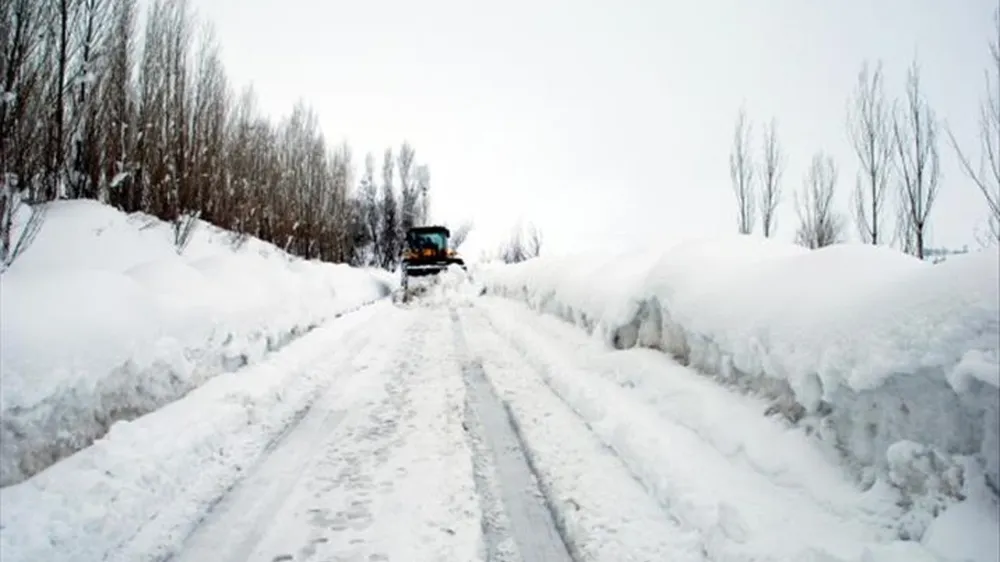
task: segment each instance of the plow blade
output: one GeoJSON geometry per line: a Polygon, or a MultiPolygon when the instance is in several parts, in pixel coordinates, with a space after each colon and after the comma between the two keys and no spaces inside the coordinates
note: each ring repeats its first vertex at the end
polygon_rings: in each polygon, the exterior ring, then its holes
{"type": "Polygon", "coordinates": [[[449,263],[437,263],[433,264],[421,264],[405,265],[404,268],[405,275],[409,277],[420,277],[438,274],[448,268],[449,263]]]}
{"type": "Polygon", "coordinates": [[[404,277],[420,277],[438,274],[446,270],[453,265],[460,266],[463,270],[467,270],[463,260],[459,259],[451,259],[449,260],[427,261],[404,262],[402,268],[404,277]]]}

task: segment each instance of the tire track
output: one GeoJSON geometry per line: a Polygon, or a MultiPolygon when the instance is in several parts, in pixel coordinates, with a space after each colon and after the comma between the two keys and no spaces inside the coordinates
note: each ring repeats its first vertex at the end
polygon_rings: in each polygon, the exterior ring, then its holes
{"type": "Polygon", "coordinates": [[[556,525],[552,507],[539,487],[538,477],[508,411],[485,376],[481,362],[470,358],[461,320],[456,310],[450,309],[456,348],[462,360],[462,370],[466,388],[465,425],[472,451],[477,485],[483,514],[481,523],[489,562],[539,561],[573,562],[561,530],[556,525]]]}
{"type": "Polygon", "coordinates": [[[708,558],[698,531],[679,521],[636,476],[625,461],[596,434],[588,423],[547,384],[541,372],[506,338],[496,333],[484,312],[476,308],[469,314],[478,329],[468,332],[478,340],[473,351],[482,353],[484,375],[500,393],[511,423],[524,445],[528,463],[534,468],[551,510],[574,560],[618,560],[641,561],[663,560],[699,562],[708,558]]]}
{"type": "Polygon", "coordinates": [[[533,372],[538,380],[545,388],[549,392],[571,411],[578,419],[600,442],[603,448],[610,454],[619,459],[634,481],[652,498],[661,506],[666,516],[675,523],[680,524],[680,520],[671,511],[671,505],[661,501],[655,489],[650,486],[647,481],[634,471],[629,462],[616,450],[598,435],[587,416],[580,412],[576,406],[565,398],[558,388],[554,387],[546,371],[545,366],[530,358],[531,354],[522,344],[497,330],[489,316],[480,312],[484,320],[502,340],[521,356],[525,365],[533,372]]]}

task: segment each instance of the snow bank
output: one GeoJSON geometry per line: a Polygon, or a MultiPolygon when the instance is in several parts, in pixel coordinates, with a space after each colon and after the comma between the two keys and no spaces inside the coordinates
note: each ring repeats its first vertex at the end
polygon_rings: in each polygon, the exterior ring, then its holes
{"type": "Polygon", "coordinates": [[[182,255],[175,250],[172,225],[142,214],[127,215],[94,201],[67,201],[50,204],[43,226],[28,248],[0,278],[0,486],[19,482],[103,435],[114,421],[132,419],[171,402],[214,376],[254,362],[326,320],[388,295],[390,280],[378,274],[344,266],[297,259],[258,239],[243,238],[200,221],[182,255]]]}
{"type": "Polygon", "coordinates": [[[865,488],[886,481],[901,490],[904,503],[913,504],[912,519],[901,524],[900,535],[920,537],[933,516],[965,495],[963,482],[981,469],[986,486],[996,492],[1000,478],[998,435],[1000,404],[1000,296],[1000,261],[995,251],[959,256],[934,266],[885,248],[857,245],[840,245],[812,251],[789,244],[746,237],[688,240],[666,250],[640,250],[613,255],[589,255],[536,259],[516,265],[483,268],[476,275],[490,292],[525,301],[533,308],[572,321],[617,348],[641,346],[660,349],[728,385],[770,397],[775,401],[768,414],[778,413],[820,437],[821,444],[839,453],[865,488]]]}
{"type": "Polygon", "coordinates": [[[361,348],[381,349],[368,341],[371,333],[390,342],[400,329],[395,323],[379,333],[372,329],[374,322],[386,318],[378,303],[324,325],[257,364],[212,378],[180,399],[135,420],[117,422],[91,446],[51,466],[26,481],[0,489],[0,547],[4,560],[78,561],[83,560],[168,560],[209,510],[262,457],[287,430],[304,419],[305,412],[334,385],[340,395],[356,388],[360,378],[353,375],[351,363],[361,348]]]}

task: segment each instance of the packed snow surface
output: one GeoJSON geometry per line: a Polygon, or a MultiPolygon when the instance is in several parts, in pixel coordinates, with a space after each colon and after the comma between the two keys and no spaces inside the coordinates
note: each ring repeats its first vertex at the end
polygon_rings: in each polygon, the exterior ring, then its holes
{"type": "Polygon", "coordinates": [[[523,301],[534,309],[571,321],[616,348],[648,347],[661,350],[729,386],[758,393],[773,400],[769,413],[779,413],[808,432],[849,466],[861,487],[890,485],[898,489],[901,503],[913,508],[897,529],[902,536],[921,538],[934,516],[971,494],[970,501],[995,502],[1000,477],[998,437],[1000,402],[1000,278],[1000,259],[994,250],[954,257],[938,265],[924,262],[887,248],[846,244],[811,251],[791,244],[748,237],[689,239],[670,248],[533,259],[519,264],[479,267],[475,276],[492,293],[523,301]]]}
{"type": "Polygon", "coordinates": [[[133,418],[169,403],[214,376],[253,363],[326,320],[387,295],[391,281],[372,271],[293,258],[278,248],[253,238],[242,238],[199,221],[182,253],[175,246],[173,225],[142,214],[127,215],[95,201],[65,201],[49,204],[43,225],[25,252],[0,276],[0,415],[4,420],[0,437],[0,485],[17,482],[99,438],[116,420],[133,418]]]}

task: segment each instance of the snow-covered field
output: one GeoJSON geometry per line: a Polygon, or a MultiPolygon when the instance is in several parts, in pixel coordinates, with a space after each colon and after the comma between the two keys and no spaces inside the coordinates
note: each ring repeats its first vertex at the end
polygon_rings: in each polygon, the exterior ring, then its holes
{"type": "Polygon", "coordinates": [[[512,266],[486,266],[476,269],[476,278],[492,293],[527,303],[531,308],[575,323],[598,339],[617,348],[647,347],[661,350],[727,386],[769,398],[772,404],[767,413],[783,415],[788,424],[817,437],[816,445],[848,468],[861,489],[889,487],[908,513],[898,523],[900,536],[921,539],[934,517],[962,520],[959,513],[986,513],[996,533],[1000,418],[1000,303],[1000,259],[995,251],[952,257],[939,265],[922,262],[889,249],[858,245],[838,245],[813,252],[790,244],[745,237],[687,240],[670,248],[535,259],[512,266]]]}
{"type": "Polygon", "coordinates": [[[0,278],[0,486],[18,482],[100,438],[117,420],[134,418],[168,404],[218,375],[256,362],[328,319],[386,296],[394,280],[376,272],[294,258],[275,247],[250,237],[238,243],[232,234],[200,221],[182,254],[175,251],[173,225],[142,214],[127,215],[94,201],[66,201],[50,204],[44,224],[32,243],[0,278]]]}

